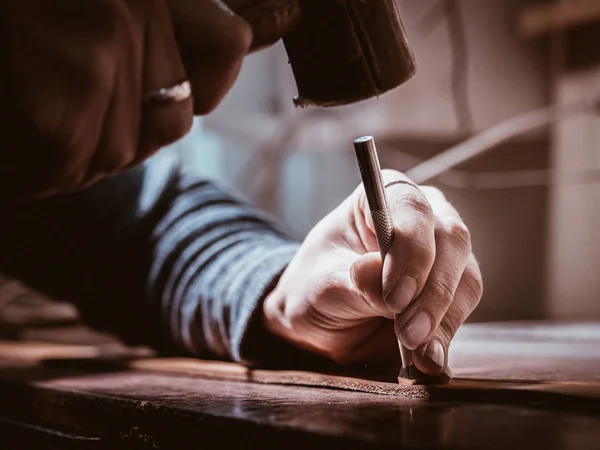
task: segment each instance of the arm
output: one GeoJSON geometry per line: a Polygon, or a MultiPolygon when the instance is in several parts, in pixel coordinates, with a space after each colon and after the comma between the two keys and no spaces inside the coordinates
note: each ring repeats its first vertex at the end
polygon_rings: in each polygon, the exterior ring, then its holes
{"type": "Polygon", "coordinates": [[[431,375],[448,372],[448,348],[456,331],[477,305],[482,295],[482,277],[472,252],[469,232],[458,214],[439,190],[410,184],[401,172],[386,171],[396,238],[384,263],[379,255],[364,191],[360,187],[315,227],[300,247],[286,238],[268,219],[215,185],[184,174],[168,152],[160,154],[140,169],[103,181],[85,193],[48,199],[7,213],[0,225],[0,269],[53,295],[77,303],[91,324],[117,333],[128,342],[150,345],[164,352],[182,351],[191,355],[215,357],[278,367],[333,367],[330,363],[360,367],[394,366],[400,361],[391,311],[400,315],[400,335],[413,351],[413,360],[420,370],[431,375]],[[402,275],[413,281],[408,285],[400,281],[402,275]]]}
{"type": "Polygon", "coordinates": [[[297,244],[286,238],[271,221],[215,184],[184,173],[175,155],[167,151],[157,155],[140,168],[106,179],[84,192],[38,201],[6,212],[0,226],[0,270],[56,297],[73,302],[79,306],[86,321],[95,327],[114,332],[130,343],[150,345],[163,351],[183,351],[189,354],[231,359],[248,363],[256,359],[261,327],[253,314],[298,248],[297,244]],[[248,339],[250,327],[254,329],[252,342],[248,339]]]}

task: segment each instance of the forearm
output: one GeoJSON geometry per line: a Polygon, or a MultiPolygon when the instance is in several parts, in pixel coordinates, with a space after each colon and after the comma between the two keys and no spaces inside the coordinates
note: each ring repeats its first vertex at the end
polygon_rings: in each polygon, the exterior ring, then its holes
{"type": "Polygon", "coordinates": [[[159,155],[143,168],[106,180],[84,193],[50,199],[9,211],[6,220],[0,224],[0,269],[50,294],[78,305],[87,321],[94,326],[116,333],[130,343],[150,345],[164,351],[176,351],[242,361],[257,359],[259,355],[245,356],[245,342],[255,342],[248,334],[256,310],[295,252],[297,244],[286,238],[271,221],[218,186],[181,173],[176,162],[169,155],[159,155]]]}
{"type": "Polygon", "coordinates": [[[231,358],[238,361],[245,360],[244,345],[248,326],[257,308],[288,263],[297,249],[297,244],[287,239],[264,217],[253,208],[235,201],[221,189],[210,183],[198,183],[191,177],[181,180],[182,194],[175,197],[167,215],[157,223],[153,236],[155,254],[150,272],[148,289],[154,297],[153,302],[161,305],[166,328],[178,347],[197,355],[211,354],[221,358],[231,358]]]}

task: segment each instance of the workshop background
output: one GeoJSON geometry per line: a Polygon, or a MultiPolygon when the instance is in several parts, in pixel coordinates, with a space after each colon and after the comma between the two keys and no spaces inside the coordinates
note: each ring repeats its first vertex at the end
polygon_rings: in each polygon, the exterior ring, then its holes
{"type": "MultiPolygon", "coordinates": [[[[600,96],[600,0],[523,1],[517,0],[397,0],[418,65],[416,76],[397,90],[349,107],[325,109],[295,109],[292,102],[296,89],[283,44],[248,57],[235,87],[215,113],[197,120],[191,133],[167,151],[180,151],[189,169],[233,185],[283,222],[293,237],[301,240],[313,225],[346,197],[360,182],[351,140],[363,134],[375,135],[383,167],[405,170],[468,139],[481,154],[441,174],[428,182],[441,188],[463,216],[472,233],[474,249],[481,265],[485,284],[484,298],[471,321],[553,318],[600,318],[600,236],[600,114],[589,105],[600,96]],[[551,123],[511,136],[546,121],[551,123]]],[[[0,304],[8,305],[18,290],[10,280],[0,287],[0,304]]],[[[8,319],[0,313],[0,321],[32,318],[22,305],[8,319]]],[[[61,305],[64,319],[73,316],[61,305]]]]}

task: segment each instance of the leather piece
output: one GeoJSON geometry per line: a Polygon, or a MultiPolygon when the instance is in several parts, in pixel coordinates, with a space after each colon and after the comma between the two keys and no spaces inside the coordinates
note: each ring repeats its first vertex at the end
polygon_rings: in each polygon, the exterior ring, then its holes
{"type": "Polygon", "coordinates": [[[539,323],[535,322],[480,325],[467,325],[458,333],[450,352],[450,363],[455,376],[449,385],[420,386],[416,385],[400,385],[391,374],[336,374],[299,371],[253,370],[231,363],[181,358],[139,358],[140,354],[123,352],[107,353],[90,346],[77,346],[31,343],[0,343],[0,361],[18,358],[50,362],[59,366],[67,363],[80,368],[93,367],[97,370],[100,366],[130,370],[134,373],[155,373],[176,376],[271,385],[301,386],[388,395],[409,398],[423,398],[448,401],[520,404],[539,403],[557,406],[572,404],[578,407],[600,407],[600,323],[539,323]]]}
{"type": "Polygon", "coordinates": [[[397,395],[415,398],[427,398],[428,394],[425,390],[395,383],[341,375],[326,374],[313,372],[293,371],[251,370],[239,365],[230,363],[203,361],[181,358],[165,359],[142,359],[130,362],[127,367],[134,369],[153,372],[166,373],[229,381],[240,381],[264,384],[275,384],[314,387],[390,395],[397,395]]]}
{"type": "Polygon", "coordinates": [[[219,380],[323,388],[432,400],[481,402],[513,404],[534,403],[560,404],[573,402],[588,406],[600,406],[600,382],[547,382],[531,380],[497,380],[454,378],[450,384],[430,385],[408,385],[350,376],[310,372],[292,371],[251,370],[236,364],[220,362],[212,362],[181,358],[166,358],[164,359],[142,359],[130,362],[127,367],[138,370],[167,374],[173,374],[219,380]]]}

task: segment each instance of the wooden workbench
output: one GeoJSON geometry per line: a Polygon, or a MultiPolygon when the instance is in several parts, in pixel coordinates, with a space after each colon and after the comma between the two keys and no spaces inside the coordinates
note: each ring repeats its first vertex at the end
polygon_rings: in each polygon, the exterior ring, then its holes
{"type": "MultiPolygon", "coordinates": [[[[276,372],[251,374],[230,366],[220,374],[209,369],[219,365],[199,363],[198,368],[171,373],[164,360],[143,360],[139,366],[90,369],[38,364],[46,347],[33,348],[26,358],[3,357],[0,373],[0,439],[18,438],[20,448],[30,448],[34,443],[46,448],[156,448],[161,449],[240,448],[480,448],[517,449],[522,448],[569,449],[600,448],[600,324],[524,324],[466,325],[455,341],[450,358],[457,382],[447,387],[419,388],[413,392],[389,389],[390,383],[381,383],[380,394],[373,388],[352,390],[350,385],[319,387],[314,374],[282,374],[278,385],[276,372]],[[235,381],[238,373],[245,373],[245,381],[235,381]]],[[[0,345],[0,358],[7,348],[0,345]]]]}

